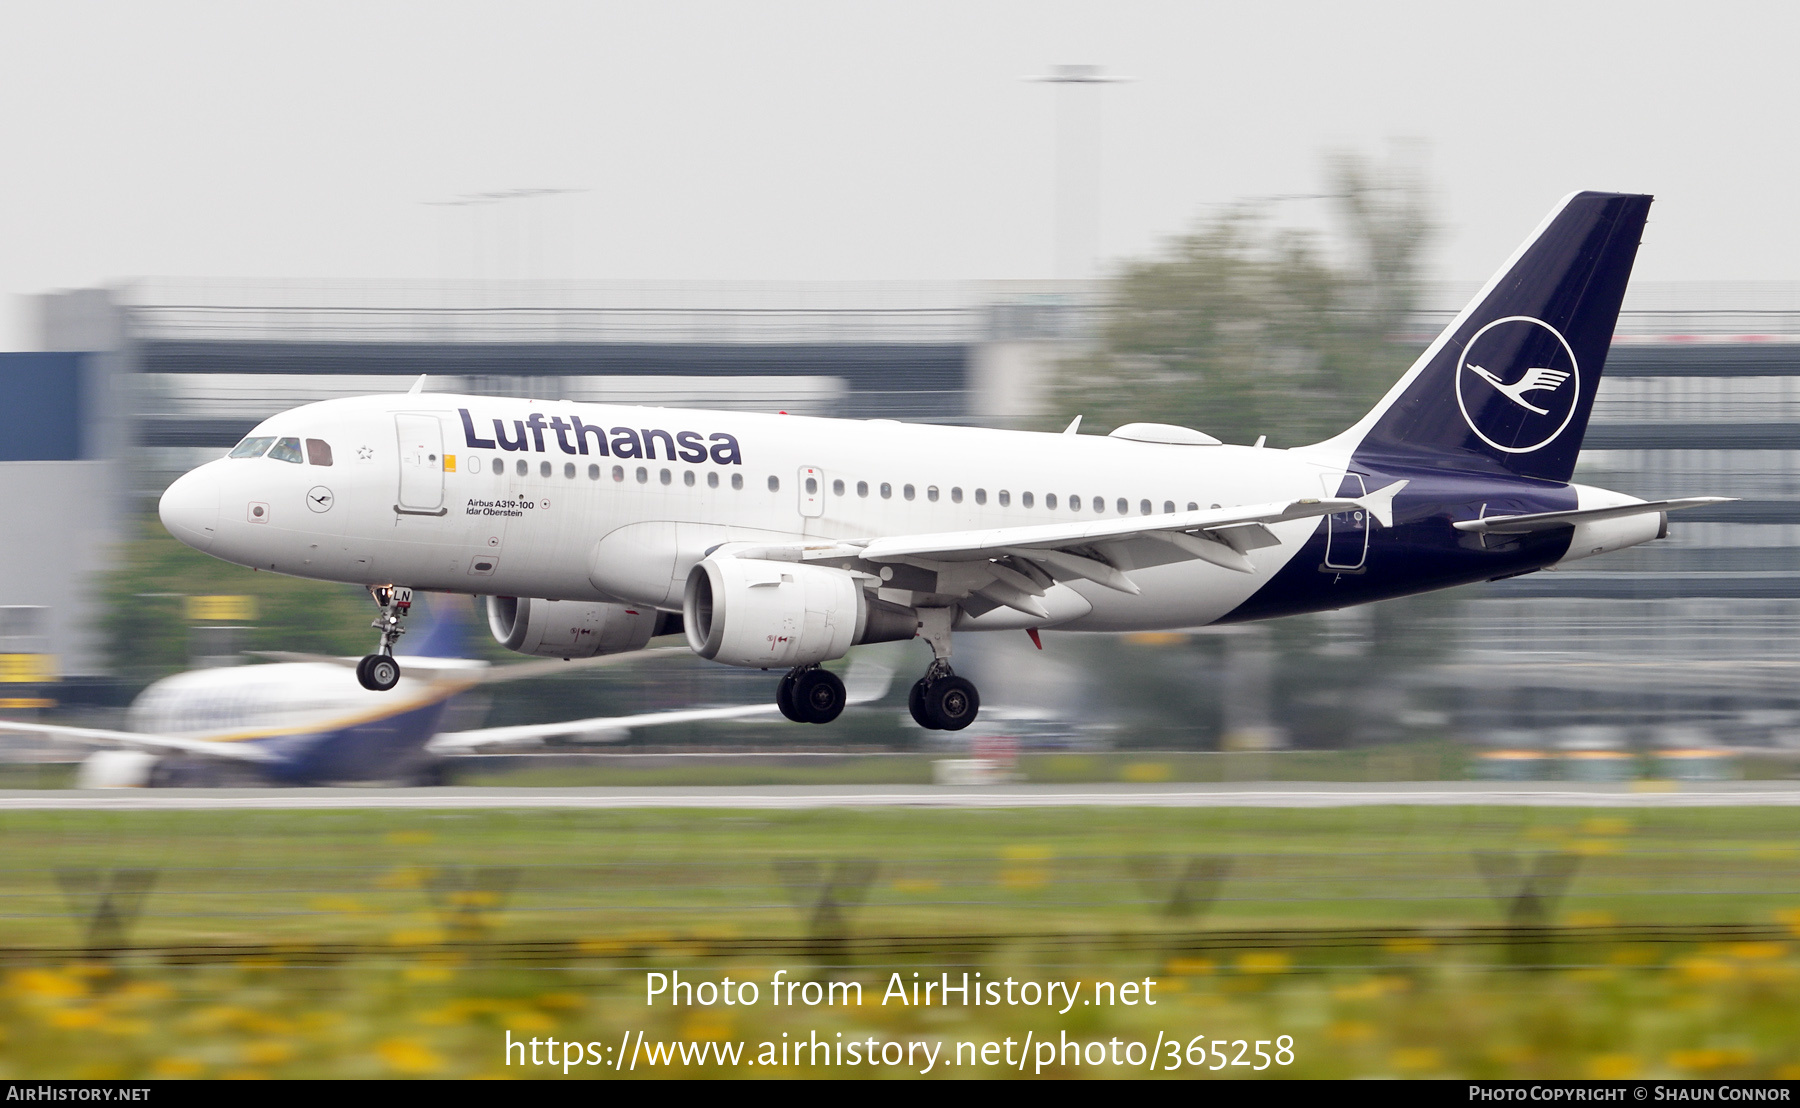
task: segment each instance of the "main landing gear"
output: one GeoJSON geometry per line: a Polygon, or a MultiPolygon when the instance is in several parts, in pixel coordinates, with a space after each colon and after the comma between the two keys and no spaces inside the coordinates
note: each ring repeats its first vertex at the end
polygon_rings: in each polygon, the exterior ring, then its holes
{"type": "Polygon", "coordinates": [[[783,715],[794,722],[824,724],[835,720],[845,707],[847,695],[844,683],[834,674],[815,665],[795,667],[782,677],[777,689],[777,704],[783,715]]]}
{"type": "Polygon", "coordinates": [[[923,609],[920,613],[919,637],[924,638],[933,650],[934,658],[923,677],[912,687],[908,700],[909,709],[914,719],[921,727],[932,730],[961,730],[975,721],[979,710],[979,694],[974,684],[967,679],[955,675],[948,661],[951,653],[950,630],[954,615],[953,609],[923,609]]]}
{"type": "Polygon", "coordinates": [[[979,710],[979,694],[973,683],[954,674],[949,665],[940,659],[933,662],[926,674],[915,683],[909,694],[908,705],[913,718],[921,727],[934,730],[960,730],[974,722],[979,710]]]}
{"type": "Polygon", "coordinates": [[[413,589],[406,587],[385,585],[369,587],[369,592],[380,609],[379,617],[370,625],[381,633],[377,652],[361,658],[356,668],[357,680],[366,689],[373,691],[388,691],[395,687],[401,675],[400,667],[392,655],[395,644],[405,632],[401,622],[410,609],[413,589]]]}

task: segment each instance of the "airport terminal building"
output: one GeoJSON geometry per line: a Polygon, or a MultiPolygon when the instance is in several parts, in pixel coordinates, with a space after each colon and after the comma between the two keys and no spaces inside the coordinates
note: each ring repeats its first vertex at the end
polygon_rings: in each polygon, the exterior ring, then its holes
{"type": "MultiPolygon", "coordinates": [[[[315,399],[405,388],[423,372],[443,391],[1027,427],[1073,416],[1047,410],[1057,364],[1091,338],[1100,312],[1097,288],[1063,281],[825,285],[251,282],[147,280],[38,298],[39,353],[0,355],[9,535],[0,592],[0,655],[46,657],[61,676],[101,675],[92,584],[126,530],[173,476],[227,448],[266,415],[315,399]]],[[[1704,728],[1717,743],[1800,745],[1800,649],[1791,630],[1800,613],[1800,285],[1696,284],[1632,289],[1587,434],[1579,479],[1647,498],[1721,494],[1742,499],[1676,516],[1668,539],[1567,569],[1461,589],[1443,617],[1455,647],[1447,661],[1404,675],[1377,733],[1428,724],[1497,743],[1555,726],[1569,743],[1616,744],[1621,727],[1674,743],[1686,729],[1704,728]]],[[[1420,332],[1437,330],[1450,311],[1421,312],[1420,332]]],[[[1334,615],[1353,638],[1357,612],[1334,615]]],[[[1460,304],[1460,288],[1435,298],[1460,304]]]]}

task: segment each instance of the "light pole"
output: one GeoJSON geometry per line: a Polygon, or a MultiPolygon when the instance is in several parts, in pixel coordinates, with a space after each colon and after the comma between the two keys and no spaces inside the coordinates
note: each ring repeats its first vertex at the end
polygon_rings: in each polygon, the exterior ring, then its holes
{"type": "MultiPolygon", "coordinates": [[[[581,189],[551,188],[519,188],[466,194],[448,200],[424,202],[429,206],[470,209],[471,228],[472,277],[488,278],[484,256],[482,228],[477,225],[479,209],[512,201],[527,200],[585,191],[581,189]]],[[[515,237],[521,241],[523,257],[518,268],[524,275],[542,277],[541,225],[534,217],[531,229],[515,237]]],[[[498,257],[504,247],[499,229],[495,227],[494,276],[500,276],[504,261],[498,257]]],[[[528,215],[535,217],[540,214],[536,205],[528,205],[528,215]]]]}
{"type": "Polygon", "coordinates": [[[1055,224],[1055,276],[1060,279],[1085,280],[1094,277],[1100,246],[1100,155],[1101,119],[1097,86],[1125,82],[1131,78],[1105,75],[1098,65],[1073,64],[1054,66],[1049,74],[1026,79],[1056,85],[1057,109],[1055,224]]]}

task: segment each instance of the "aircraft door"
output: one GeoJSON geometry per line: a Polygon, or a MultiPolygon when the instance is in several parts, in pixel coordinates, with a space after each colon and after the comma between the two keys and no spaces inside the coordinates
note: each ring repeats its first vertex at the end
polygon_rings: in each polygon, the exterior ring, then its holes
{"type": "Polygon", "coordinates": [[[444,472],[442,427],[437,415],[412,413],[395,415],[399,449],[399,476],[398,511],[410,514],[444,515],[444,472]]]}
{"type": "Polygon", "coordinates": [[[814,518],[822,516],[824,509],[824,477],[822,471],[816,467],[806,466],[800,468],[798,475],[799,512],[803,517],[814,518]]]}
{"type": "MultiPolygon", "coordinates": [[[[1364,568],[1369,540],[1369,526],[1366,510],[1359,508],[1352,511],[1336,513],[1326,517],[1326,550],[1321,572],[1360,572],[1364,568]]],[[[1340,477],[1326,476],[1322,478],[1326,496],[1336,498],[1363,497],[1367,491],[1362,475],[1348,472],[1340,477]]]]}

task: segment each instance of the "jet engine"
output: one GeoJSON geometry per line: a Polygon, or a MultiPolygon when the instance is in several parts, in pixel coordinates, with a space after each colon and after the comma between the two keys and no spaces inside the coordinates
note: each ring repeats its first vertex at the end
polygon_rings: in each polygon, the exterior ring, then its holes
{"type": "Polygon", "coordinates": [[[856,576],[839,570],[793,562],[768,561],[715,555],[699,562],[689,573],[684,593],[683,624],[690,647],[702,657],[729,665],[769,669],[809,665],[840,657],[853,646],[866,643],[907,640],[915,636],[919,621],[915,610],[870,596],[856,576]]]}
{"type": "Polygon", "coordinates": [[[496,641],[507,648],[525,654],[566,659],[641,650],[656,633],[672,633],[676,628],[668,626],[679,618],[652,608],[612,603],[569,601],[491,596],[484,598],[490,631],[496,641]]]}

